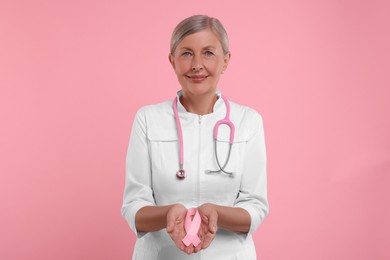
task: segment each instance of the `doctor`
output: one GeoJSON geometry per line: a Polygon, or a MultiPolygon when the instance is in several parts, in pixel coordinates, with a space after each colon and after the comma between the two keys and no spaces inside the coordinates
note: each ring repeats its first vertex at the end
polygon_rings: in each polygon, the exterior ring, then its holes
{"type": "Polygon", "coordinates": [[[143,107],[136,114],[131,133],[126,162],[126,177],[122,210],[122,215],[138,237],[134,250],[133,259],[214,259],[243,259],[247,260],[256,259],[256,253],[251,234],[257,229],[268,213],[266,174],[266,158],[262,119],[260,115],[252,109],[232,102],[225,98],[217,88],[220,77],[226,70],[231,56],[229,51],[227,34],[219,20],[203,15],[195,15],[184,20],[177,25],[172,35],[170,49],[169,60],[177,76],[181,89],[174,100],[143,107]],[[187,232],[184,225],[187,210],[194,207],[200,215],[200,225],[197,234],[201,242],[187,245],[183,242],[187,232]],[[222,119],[227,119],[232,125],[220,124],[216,133],[214,126],[222,119]]]}

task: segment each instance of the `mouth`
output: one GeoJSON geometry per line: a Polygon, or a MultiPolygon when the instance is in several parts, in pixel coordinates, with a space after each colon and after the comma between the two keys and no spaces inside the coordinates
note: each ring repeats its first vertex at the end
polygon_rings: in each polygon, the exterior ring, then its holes
{"type": "Polygon", "coordinates": [[[196,83],[198,83],[204,81],[206,79],[207,79],[208,76],[204,75],[186,75],[187,78],[196,83]]]}

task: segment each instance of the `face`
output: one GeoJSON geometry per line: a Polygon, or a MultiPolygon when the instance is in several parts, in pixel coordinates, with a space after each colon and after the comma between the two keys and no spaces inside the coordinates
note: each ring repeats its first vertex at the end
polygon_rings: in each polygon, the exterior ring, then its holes
{"type": "Polygon", "coordinates": [[[222,73],[226,70],[230,57],[230,53],[224,55],[221,44],[216,35],[210,30],[204,30],[187,36],[177,45],[177,47],[174,54],[170,54],[169,58],[177,76],[179,82],[182,87],[183,95],[194,95],[215,94],[217,84],[222,73]]]}

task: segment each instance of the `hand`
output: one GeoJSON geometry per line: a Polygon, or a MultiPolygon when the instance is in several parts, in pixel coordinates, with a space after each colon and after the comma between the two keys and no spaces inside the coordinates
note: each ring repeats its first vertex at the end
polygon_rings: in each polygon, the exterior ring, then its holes
{"type": "Polygon", "coordinates": [[[214,204],[208,203],[206,203],[198,207],[198,211],[201,217],[202,222],[201,223],[199,231],[199,236],[202,242],[201,242],[199,246],[195,248],[195,252],[197,252],[208,247],[211,243],[213,240],[217,232],[218,214],[214,204]]]}
{"type": "Polygon", "coordinates": [[[184,226],[184,222],[187,211],[187,210],[183,205],[179,204],[174,204],[168,212],[167,215],[167,225],[166,229],[171,238],[179,249],[187,253],[188,254],[190,254],[194,252],[194,248],[191,243],[191,245],[187,247],[186,247],[182,241],[182,239],[186,236],[186,232],[184,226]]]}

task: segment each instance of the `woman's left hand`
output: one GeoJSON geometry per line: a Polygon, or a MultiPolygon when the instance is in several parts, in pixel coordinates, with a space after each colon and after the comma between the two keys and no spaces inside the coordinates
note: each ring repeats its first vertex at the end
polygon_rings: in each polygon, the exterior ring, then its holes
{"type": "Polygon", "coordinates": [[[199,230],[199,236],[201,240],[201,243],[196,247],[194,251],[197,252],[208,247],[211,243],[216,235],[217,229],[218,217],[218,213],[216,209],[216,205],[210,203],[206,203],[198,207],[198,211],[201,217],[201,224],[199,230]]]}

